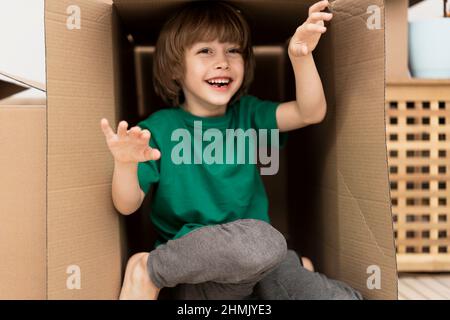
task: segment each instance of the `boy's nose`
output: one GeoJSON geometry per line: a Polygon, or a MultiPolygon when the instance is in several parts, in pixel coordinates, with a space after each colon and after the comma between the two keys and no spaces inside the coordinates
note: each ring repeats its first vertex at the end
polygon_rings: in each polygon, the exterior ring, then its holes
{"type": "Polygon", "coordinates": [[[225,54],[219,54],[216,64],[216,69],[220,68],[223,69],[227,69],[229,68],[229,64],[227,58],[225,54]]]}
{"type": "Polygon", "coordinates": [[[224,62],[221,62],[216,65],[216,69],[225,69],[225,70],[229,69],[229,65],[226,61],[222,61],[224,62]]]}

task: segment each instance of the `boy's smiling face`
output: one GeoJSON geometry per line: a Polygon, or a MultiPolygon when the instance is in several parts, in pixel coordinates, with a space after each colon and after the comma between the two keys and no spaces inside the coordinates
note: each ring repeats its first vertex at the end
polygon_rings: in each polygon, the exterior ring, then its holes
{"type": "Polygon", "coordinates": [[[244,75],[244,61],[240,50],[239,45],[231,43],[221,43],[216,40],[209,42],[200,42],[196,43],[185,51],[185,74],[182,83],[183,90],[186,101],[183,104],[185,109],[198,116],[219,116],[225,113],[227,105],[235,93],[238,91],[242,84],[244,75]],[[221,82],[225,84],[211,84],[214,82],[221,82]]]}

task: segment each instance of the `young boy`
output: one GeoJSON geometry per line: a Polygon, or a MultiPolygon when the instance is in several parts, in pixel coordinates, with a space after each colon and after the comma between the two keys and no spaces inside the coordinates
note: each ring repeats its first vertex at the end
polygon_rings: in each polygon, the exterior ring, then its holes
{"type": "MultiPolygon", "coordinates": [[[[154,78],[155,90],[167,104],[176,107],[158,111],[128,131],[126,121],[119,122],[117,134],[113,132],[106,119],[102,119],[101,126],[115,161],[112,189],[113,202],[118,211],[126,215],[133,213],[140,207],[151,186],[154,188],[151,219],[158,233],[155,249],[149,253],[139,253],[129,258],[120,299],[157,299],[161,287],[178,287],[178,298],[242,299],[251,297],[255,284],[277,274],[289,259],[299,259],[288,252],[284,236],[270,225],[267,197],[256,164],[222,160],[235,160],[241,151],[250,152],[249,146],[229,146],[229,129],[280,131],[280,145],[285,144],[286,132],[321,122],[326,113],[326,102],[321,82],[311,54],[325,30],[324,21],[331,21],[332,14],[323,12],[329,1],[320,1],[310,7],[308,19],[296,31],[289,43],[288,52],[295,72],[297,100],[283,103],[264,101],[246,94],[253,77],[254,59],[251,45],[249,28],[240,11],[223,2],[192,2],[165,23],[157,42],[154,61],[154,78]],[[222,142],[218,147],[202,146],[197,134],[203,129],[212,129],[207,139],[222,142]]],[[[279,141],[269,141],[269,146],[276,148],[279,141]]],[[[325,280],[321,288],[330,286],[325,280]]]]}

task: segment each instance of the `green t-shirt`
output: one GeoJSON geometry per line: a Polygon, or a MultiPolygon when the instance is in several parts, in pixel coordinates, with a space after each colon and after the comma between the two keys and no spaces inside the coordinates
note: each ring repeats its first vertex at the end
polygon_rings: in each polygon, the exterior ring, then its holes
{"type": "MultiPolygon", "coordinates": [[[[268,144],[277,147],[276,140],[271,140],[271,129],[278,129],[276,122],[276,109],[280,103],[266,100],[261,100],[253,96],[247,95],[227,107],[225,115],[217,117],[198,117],[179,107],[159,110],[137,125],[151,132],[150,146],[161,150],[161,158],[156,161],[141,162],[138,166],[138,176],[140,187],[146,195],[150,191],[150,185],[154,187],[150,218],[159,235],[155,247],[170,240],[179,238],[200,227],[225,223],[244,218],[259,219],[270,223],[267,197],[256,161],[256,151],[252,161],[248,150],[256,150],[261,132],[266,131],[268,144]],[[236,133],[240,130],[249,133],[239,144],[236,133]],[[256,135],[256,140],[249,138],[252,130],[256,135]],[[246,153],[241,153],[244,146],[246,153]]],[[[283,147],[287,138],[287,133],[279,133],[279,146],[283,147]]]]}

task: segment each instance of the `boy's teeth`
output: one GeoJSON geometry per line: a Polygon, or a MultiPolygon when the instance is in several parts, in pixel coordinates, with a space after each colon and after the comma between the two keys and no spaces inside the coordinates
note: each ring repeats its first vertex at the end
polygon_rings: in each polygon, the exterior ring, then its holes
{"type": "Polygon", "coordinates": [[[220,80],[208,80],[209,83],[226,83],[226,84],[230,82],[230,80],[226,79],[222,80],[222,79],[220,80]]]}

